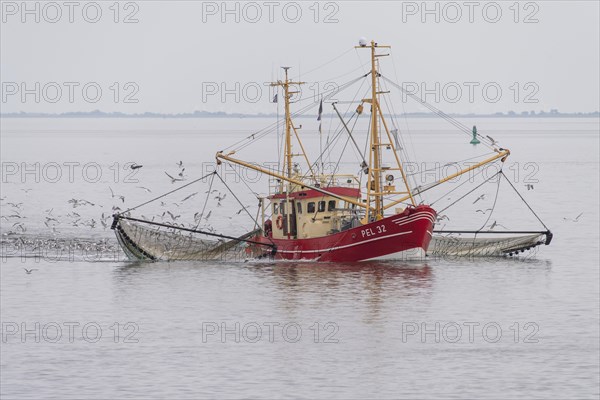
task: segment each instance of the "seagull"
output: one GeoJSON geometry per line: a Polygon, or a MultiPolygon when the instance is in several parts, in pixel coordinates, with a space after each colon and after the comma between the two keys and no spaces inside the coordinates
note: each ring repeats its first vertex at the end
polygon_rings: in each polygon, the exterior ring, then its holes
{"type": "Polygon", "coordinates": [[[75,208],[81,205],[90,205],[94,206],[95,204],[83,199],[76,199],[72,198],[71,200],[68,200],[68,203],[72,203],[73,204],[73,208],[75,208]]]}
{"type": "Polygon", "coordinates": [[[176,215],[174,215],[169,211],[167,211],[167,215],[168,213],[174,222],[178,217],[179,219],[180,215],[174,216],[176,215]]]}
{"type": "Polygon", "coordinates": [[[441,221],[445,219],[448,220],[450,220],[448,216],[444,215],[438,215],[437,218],[438,221],[441,221]]]}
{"type": "Polygon", "coordinates": [[[20,208],[23,203],[21,202],[22,203],[17,203],[7,202],[7,204],[15,208],[20,208]]]}
{"type": "Polygon", "coordinates": [[[180,161],[176,164],[179,168],[183,168],[183,163],[184,162],[180,161]]]}
{"type": "Polygon", "coordinates": [[[138,186],[140,187],[136,187],[142,189],[149,193],[151,193],[151,190],[145,187],[144,187],[138,186]]]}
{"type": "Polygon", "coordinates": [[[171,179],[171,183],[174,183],[178,181],[183,181],[183,179],[181,178],[175,178],[169,174],[165,171],[164,173],[171,179]]]}
{"type": "Polygon", "coordinates": [[[502,225],[497,223],[497,221],[495,221],[489,226],[492,231],[496,226],[497,226],[501,227],[505,229],[509,229],[507,228],[506,227],[502,225]]]}
{"type": "Polygon", "coordinates": [[[534,189],[534,188],[533,184],[525,184],[524,186],[528,189],[526,190],[530,190],[534,189]]]}
{"type": "Polygon", "coordinates": [[[206,215],[205,220],[208,220],[211,215],[212,211],[213,210],[209,211],[210,212],[206,215]]]}
{"type": "Polygon", "coordinates": [[[480,200],[481,200],[485,199],[486,195],[487,194],[483,194],[481,195],[476,199],[475,200],[473,203],[474,204],[480,200]]]}
{"type": "Polygon", "coordinates": [[[116,195],[110,186],[109,188],[111,192],[111,197],[114,198],[119,198],[124,204],[125,197],[121,195],[116,195]]]}
{"type": "Polygon", "coordinates": [[[193,197],[198,194],[198,192],[194,192],[196,193],[193,193],[184,198],[181,202],[183,202],[193,197]]]}
{"type": "Polygon", "coordinates": [[[568,221],[574,222],[578,222],[579,218],[583,215],[583,212],[579,214],[575,219],[563,218],[563,220],[568,221]]]}
{"type": "Polygon", "coordinates": [[[490,211],[493,209],[489,208],[485,210],[479,210],[481,209],[476,210],[476,212],[480,212],[485,215],[488,212],[486,211],[490,211]]]}
{"type": "Polygon", "coordinates": [[[25,270],[26,274],[30,274],[34,271],[36,271],[39,269],[32,269],[22,268],[25,270]]]}
{"type": "Polygon", "coordinates": [[[241,212],[245,210],[245,209],[249,206],[242,208],[238,211],[235,213],[239,215],[241,212]]]}
{"type": "Polygon", "coordinates": [[[222,196],[221,197],[219,192],[219,195],[215,196],[214,199],[217,199],[220,203],[220,201],[224,200],[227,194],[226,193],[222,196]]]}
{"type": "Polygon", "coordinates": [[[133,170],[136,170],[143,167],[143,165],[139,165],[139,164],[134,163],[129,167],[133,170]]]}
{"type": "Polygon", "coordinates": [[[184,177],[184,173],[185,169],[184,167],[179,173],[178,176],[182,178],[184,177]]]}
{"type": "Polygon", "coordinates": [[[20,189],[23,191],[26,193],[27,193],[33,189],[20,189]]]}
{"type": "Polygon", "coordinates": [[[494,140],[491,136],[487,135],[486,136],[491,142],[492,146],[496,146],[498,142],[494,140]]]}

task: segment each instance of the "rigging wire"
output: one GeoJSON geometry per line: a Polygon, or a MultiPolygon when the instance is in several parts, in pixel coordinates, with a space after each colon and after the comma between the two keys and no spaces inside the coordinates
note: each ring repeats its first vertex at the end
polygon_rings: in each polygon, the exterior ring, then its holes
{"type": "Polygon", "coordinates": [[[521,199],[533,214],[544,227],[546,229],[549,231],[549,229],[526,201],[520,193],[504,173],[502,171],[502,174],[507,181],[521,199]]]}
{"type": "MultiPolygon", "coordinates": [[[[480,155],[468,158],[454,162],[447,163],[442,166],[442,168],[443,168],[450,165],[454,165],[475,159],[486,157],[490,155],[497,154],[494,152],[489,152],[491,153],[487,153],[480,155]]],[[[437,166],[409,174],[406,175],[409,176],[413,176],[425,173],[426,172],[436,171],[438,168],[437,166]]]]}
{"type": "MultiPolygon", "coordinates": [[[[501,179],[498,179],[498,182],[494,199],[490,212],[486,220],[482,226],[476,231],[475,236],[476,237],[478,232],[479,232],[485,228],[490,219],[494,212],[496,206],[500,188],[501,179]]],[[[500,170],[495,174],[492,176],[497,176],[501,174],[502,174],[502,169],[503,165],[501,165],[500,170]]]]}
{"type": "Polygon", "coordinates": [[[200,181],[216,173],[216,171],[214,171],[201,177],[195,180],[168,192],[154,198],[138,205],[116,214],[117,215],[122,215],[129,212],[148,204],[167,196],[182,189],[200,181]]]}
{"type": "Polygon", "coordinates": [[[220,179],[223,184],[229,191],[240,205],[241,205],[243,209],[248,215],[259,229],[261,228],[261,227],[257,220],[251,215],[246,206],[242,203],[234,192],[227,184],[224,179],[223,180],[219,173],[214,174],[220,179]]]}
{"type": "MultiPolygon", "coordinates": [[[[394,147],[399,154],[400,161],[411,162],[407,151],[405,150],[406,146],[397,126],[395,120],[395,110],[393,106],[393,102],[388,102],[387,97],[383,96],[384,104],[387,109],[390,118],[389,118],[395,131],[395,135],[391,130],[390,136],[393,136],[395,140],[394,147]],[[399,149],[396,147],[400,147],[399,149]]],[[[410,179],[408,175],[405,183],[407,191],[411,191],[408,181],[410,179]]],[[[419,202],[423,201],[422,197],[420,193],[416,193],[413,197],[418,197],[419,202]]],[[[417,186],[416,178],[412,177],[412,182],[414,186],[417,186]]],[[[387,90],[387,86],[384,81],[382,86],[385,92],[387,90]]],[[[402,165],[399,165],[400,168],[403,168],[402,165]]]]}
{"type": "MultiPolygon", "coordinates": [[[[304,76],[308,75],[313,72],[322,68],[327,65],[331,64],[332,62],[336,61],[344,56],[353,50],[353,48],[349,48],[349,49],[340,54],[332,59],[308,71],[303,73],[304,76]]],[[[298,79],[299,81],[299,75],[294,77],[294,79],[298,79]]]]}
{"type": "Polygon", "coordinates": [[[493,178],[500,173],[498,171],[497,173],[486,179],[481,183],[471,190],[464,195],[459,198],[455,201],[438,212],[438,214],[442,213],[443,212],[457,203],[463,199],[493,178]]]}
{"type": "Polygon", "coordinates": [[[212,186],[214,182],[214,177],[216,174],[216,169],[215,172],[212,174],[211,179],[208,190],[207,189],[207,194],[200,216],[199,220],[196,225],[195,229],[198,229],[207,206],[209,198],[211,194],[212,188],[212,186]]]}
{"type": "MultiPolygon", "coordinates": [[[[230,145],[222,150],[223,152],[230,150],[239,151],[251,144],[254,140],[262,138],[272,132],[285,121],[277,121],[258,131],[230,145]]],[[[362,79],[366,76],[361,76],[344,84],[325,92],[323,99],[327,100],[334,95],[346,89],[362,79]]],[[[299,110],[291,114],[290,118],[299,116],[305,113],[310,109],[316,106],[319,102],[313,102],[305,106],[299,110]]],[[[301,100],[297,102],[304,101],[301,100]]]]}
{"type": "MultiPolygon", "coordinates": [[[[464,185],[470,181],[468,180],[464,180],[466,181],[457,186],[453,189],[447,192],[446,192],[440,197],[436,200],[434,202],[430,203],[430,206],[432,206],[442,199],[450,194],[464,185]]],[[[485,170],[481,169],[471,178],[474,178],[483,173],[483,171],[485,170]]]]}
{"type": "MultiPolygon", "coordinates": [[[[417,96],[407,91],[400,85],[394,82],[385,76],[381,75],[382,78],[411,98],[426,107],[431,111],[457,128],[470,136],[472,135],[472,130],[467,127],[459,121],[449,115],[438,109],[434,106],[417,96]]],[[[491,149],[495,148],[492,142],[489,138],[480,135],[479,133],[475,134],[480,138],[483,144],[491,149]]]]}

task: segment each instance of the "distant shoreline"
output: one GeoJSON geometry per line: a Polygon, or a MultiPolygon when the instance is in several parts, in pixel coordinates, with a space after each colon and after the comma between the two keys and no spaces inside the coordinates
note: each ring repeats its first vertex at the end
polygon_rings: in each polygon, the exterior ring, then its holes
{"type": "MultiPolygon", "coordinates": [[[[0,118],[112,118],[129,119],[150,118],[173,119],[228,118],[277,118],[277,113],[261,114],[252,114],[198,111],[191,113],[170,114],[156,113],[140,113],[128,114],[117,112],[110,113],[99,111],[85,112],[49,113],[31,113],[21,112],[0,114],[0,118]]],[[[446,114],[455,118],[600,118],[600,111],[593,112],[561,113],[554,110],[550,112],[541,111],[536,113],[518,113],[510,111],[506,113],[500,112],[489,114],[477,114],[473,113],[463,114],[446,114]]],[[[431,118],[438,118],[438,114],[428,113],[408,113],[395,115],[398,117],[431,118]]],[[[296,116],[296,118],[317,118],[316,114],[314,115],[304,115],[296,116]]],[[[324,114],[323,117],[329,117],[334,116],[329,114],[324,114]]],[[[281,113],[278,117],[282,118],[281,113]]]]}

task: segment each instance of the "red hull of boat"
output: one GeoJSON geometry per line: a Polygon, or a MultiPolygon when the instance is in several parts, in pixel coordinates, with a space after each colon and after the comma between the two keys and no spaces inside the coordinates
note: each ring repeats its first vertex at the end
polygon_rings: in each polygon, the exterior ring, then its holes
{"type": "MultiPolygon", "coordinates": [[[[384,259],[405,258],[407,254],[414,254],[426,252],[431,239],[436,213],[430,206],[421,205],[413,208],[407,208],[403,213],[392,216],[361,226],[323,237],[306,239],[273,239],[261,236],[254,239],[267,244],[274,243],[277,247],[275,259],[298,260],[313,260],[331,262],[350,262],[375,259],[384,259]],[[409,250],[418,250],[413,252],[409,250]]],[[[258,254],[256,247],[252,247],[251,252],[258,254]]],[[[263,248],[259,253],[265,253],[263,248]]]]}

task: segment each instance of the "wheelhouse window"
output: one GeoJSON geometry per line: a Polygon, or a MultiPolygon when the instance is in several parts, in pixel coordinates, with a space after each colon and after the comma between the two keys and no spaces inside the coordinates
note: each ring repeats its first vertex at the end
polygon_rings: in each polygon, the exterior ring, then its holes
{"type": "Polygon", "coordinates": [[[280,210],[281,214],[285,214],[286,213],[285,208],[285,202],[281,202],[280,205],[280,210]]]}
{"type": "Polygon", "coordinates": [[[326,208],[326,202],[324,201],[319,201],[318,206],[318,212],[324,212],[326,208]]]}
{"type": "Polygon", "coordinates": [[[279,211],[278,209],[278,205],[276,202],[273,207],[273,212],[276,216],[277,215],[279,211]]]}
{"type": "Polygon", "coordinates": [[[296,205],[297,212],[298,214],[302,214],[302,204],[301,202],[297,202],[296,205]]]}
{"type": "Polygon", "coordinates": [[[330,200],[328,203],[328,211],[334,211],[336,207],[336,201],[334,200],[330,200]]]}
{"type": "Polygon", "coordinates": [[[313,202],[309,202],[307,206],[307,212],[310,213],[314,213],[315,211],[315,203],[313,202]]]}

